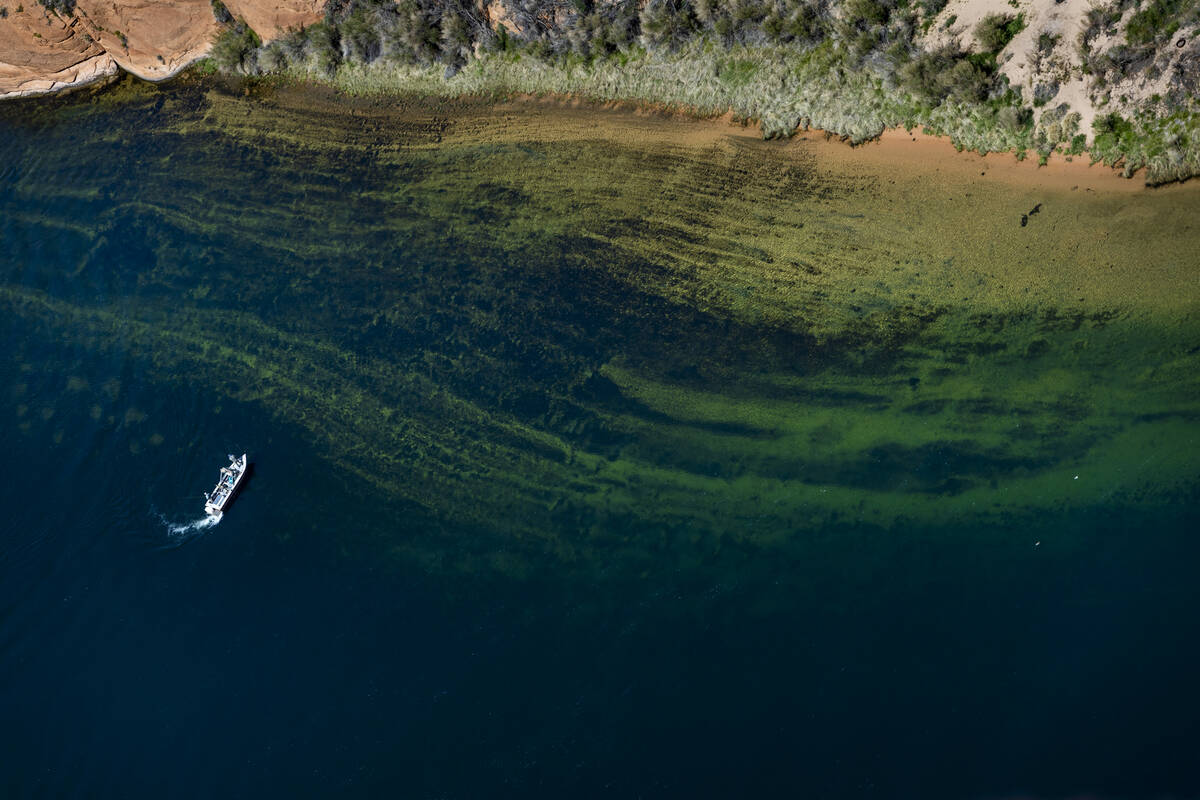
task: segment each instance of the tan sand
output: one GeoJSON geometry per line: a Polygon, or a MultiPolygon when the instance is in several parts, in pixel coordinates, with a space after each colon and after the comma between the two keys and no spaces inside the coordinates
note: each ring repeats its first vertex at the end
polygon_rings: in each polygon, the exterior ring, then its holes
{"type": "MultiPolygon", "coordinates": [[[[1046,164],[1039,164],[1036,155],[1019,160],[1014,153],[990,153],[986,155],[957,148],[949,137],[932,135],[920,130],[888,129],[876,140],[852,147],[839,136],[817,129],[802,131],[786,143],[772,143],[784,148],[799,146],[822,153],[822,157],[834,162],[855,163],[883,169],[901,169],[1002,182],[1016,186],[1124,194],[1145,192],[1190,194],[1200,192],[1200,182],[1193,181],[1149,188],[1144,182],[1144,169],[1126,179],[1118,168],[1091,162],[1087,155],[1073,156],[1052,153],[1046,164]]],[[[761,139],[761,128],[755,123],[739,120],[731,113],[709,118],[697,117],[687,110],[626,102],[597,102],[572,96],[545,96],[515,95],[498,107],[516,110],[533,107],[546,107],[632,118],[652,118],[678,122],[672,137],[677,143],[700,147],[730,136],[761,139]]],[[[592,124],[584,124],[584,130],[592,130],[592,124]]]]}

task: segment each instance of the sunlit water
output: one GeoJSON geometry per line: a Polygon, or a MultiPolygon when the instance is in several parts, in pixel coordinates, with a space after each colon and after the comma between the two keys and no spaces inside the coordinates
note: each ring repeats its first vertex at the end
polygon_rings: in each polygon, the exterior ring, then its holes
{"type": "Polygon", "coordinates": [[[6,466],[0,486],[0,697],[3,797],[405,796],[802,796],[1191,795],[1199,792],[1197,542],[1200,409],[1194,195],[1098,201],[977,191],[978,214],[948,187],[899,212],[879,177],[827,173],[804,155],[743,138],[684,146],[630,116],[581,135],[570,113],[525,130],[481,106],[388,108],[179,85],[7,106],[0,111],[0,436],[6,466]],[[246,451],[255,471],[219,525],[202,512],[226,453],[246,451]],[[1046,208],[1023,229],[1015,223],[1030,198],[1046,208]]]}

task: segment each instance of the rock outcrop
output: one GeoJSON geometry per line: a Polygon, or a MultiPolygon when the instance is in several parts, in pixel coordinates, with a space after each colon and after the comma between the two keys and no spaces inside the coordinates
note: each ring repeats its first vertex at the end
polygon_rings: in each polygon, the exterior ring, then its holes
{"type": "Polygon", "coordinates": [[[31,2],[29,7],[15,5],[7,6],[0,0],[0,22],[0,97],[5,97],[54,91],[70,86],[90,82],[116,72],[117,64],[102,45],[95,41],[79,18],[64,20],[31,2]]]}
{"type": "MultiPolygon", "coordinates": [[[[12,0],[0,0],[0,52],[0,98],[53,91],[113,74],[118,67],[147,80],[163,80],[207,53],[220,28],[210,0],[78,0],[71,16],[60,16],[31,0],[21,4],[7,5],[12,0]]],[[[289,28],[310,24],[322,18],[324,0],[229,0],[225,4],[234,17],[240,17],[266,41],[279,36],[289,28]]]]}

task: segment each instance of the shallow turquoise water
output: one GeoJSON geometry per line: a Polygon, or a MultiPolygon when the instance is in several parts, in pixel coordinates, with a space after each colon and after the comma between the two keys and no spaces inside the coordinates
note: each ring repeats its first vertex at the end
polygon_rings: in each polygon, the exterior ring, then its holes
{"type": "MultiPolygon", "coordinates": [[[[1197,306],[1107,305],[1089,295],[998,312],[981,290],[977,300],[925,301],[921,281],[861,279],[862,294],[777,289],[772,246],[721,203],[758,197],[756,149],[715,165],[672,147],[478,136],[417,107],[411,126],[269,104],[187,84],[6,107],[0,121],[0,325],[9,355],[0,368],[0,441],[7,455],[0,615],[0,688],[10,766],[0,779],[5,796],[391,793],[417,796],[798,794],[955,797],[1086,792],[1125,796],[1195,793],[1197,612],[1197,306]],[[219,527],[187,531],[225,453],[245,451],[257,465],[246,491],[219,527]],[[668,202],[696,217],[638,215],[639,181],[673,186],[668,202]]],[[[827,210],[870,193],[809,171],[768,200],[825,232],[818,274],[879,237],[869,217],[827,210]]]]}

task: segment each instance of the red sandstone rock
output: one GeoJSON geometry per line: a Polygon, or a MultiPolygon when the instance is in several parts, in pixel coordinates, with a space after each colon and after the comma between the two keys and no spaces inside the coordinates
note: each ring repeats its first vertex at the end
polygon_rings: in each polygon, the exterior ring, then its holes
{"type": "Polygon", "coordinates": [[[0,7],[7,7],[8,15],[0,18],[0,98],[52,91],[72,85],[88,82],[116,72],[116,64],[100,44],[91,39],[78,19],[61,19],[32,0],[27,5],[0,0],[0,7]]]}
{"type": "MultiPolygon", "coordinates": [[[[8,17],[0,17],[0,98],[50,91],[87,82],[115,72],[118,66],[142,78],[161,81],[207,53],[220,28],[215,18],[210,0],[78,0],[73,17],[63,19],[47,11],[34,0],[0,0],[0,7],[7,7],[8,17]]],[[[324,0],[228,0],[227,7],[237,17],[241,17],[267,42],[288,30],[321,20],[324,0]]]]}

